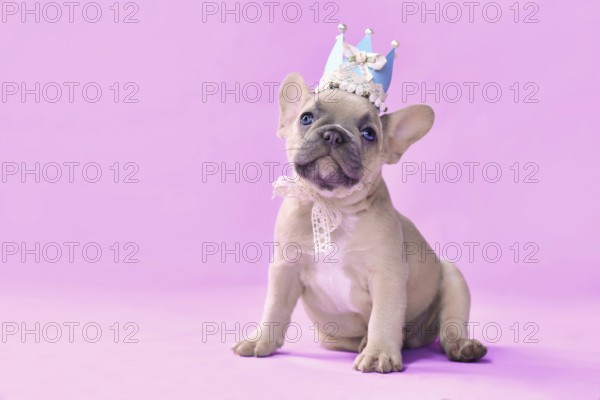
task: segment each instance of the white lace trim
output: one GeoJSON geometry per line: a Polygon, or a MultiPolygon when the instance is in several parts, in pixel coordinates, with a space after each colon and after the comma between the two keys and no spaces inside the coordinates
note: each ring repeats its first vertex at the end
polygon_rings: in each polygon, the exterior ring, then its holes
{"type": "MultiPolygon", "coordinates": [[[[293,178],[286,176],[280,176],[273,184],[273,198],[277,196],[310,200],[314,202],[312,208],[311,217],[315,252],[321,253],[333,248],[331,245],[331,233],[338,228],[342,221],[342,213],[334,207],[324,198],[298,178],[293,178]]],[[[364,186],[362,183],[357,185],[338,197],[346,197],[359,190],[363,190],[364,186]]]]}

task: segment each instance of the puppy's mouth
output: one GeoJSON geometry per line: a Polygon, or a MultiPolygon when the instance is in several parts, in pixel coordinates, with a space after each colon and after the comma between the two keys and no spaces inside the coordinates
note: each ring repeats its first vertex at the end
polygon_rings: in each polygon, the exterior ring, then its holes
{"type": "Polygon", "coordinates": [[[317,158],[307,163],[294,163],[295,169],[299,176],[314,183],[321,189],[332,190],[338,187],[351,187],[355,185],[360,181],[360,177],[356,176],[349,171],[345,171],[343,166],[330,155],[326,155],[317,158]]]}

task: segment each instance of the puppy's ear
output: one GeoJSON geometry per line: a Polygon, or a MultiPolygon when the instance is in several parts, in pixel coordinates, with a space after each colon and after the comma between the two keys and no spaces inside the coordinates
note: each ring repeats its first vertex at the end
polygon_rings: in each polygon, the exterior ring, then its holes
{"type": "Polygon", "coordinates": [[[283,81],[279,91],[279,97],[280,113],[279,126],[277,134],[280,137],[285,138],[287,129],[295,122],[301,109],[312,96],[312,92],[306,84],[302,77],[297,73],[291,73],[283,81]]]}
{"type": "Polygon", "coordinates": [[[386,163],[391,164],[397,163],[402,155],[408,148],[411,145],[424,136],[432,127],[434,120],[434,113],[431,107],[424,105],[413,105],[390,114],[382,115],[381,120],[384,133],[385,143],[384,154],[386,163]]]}

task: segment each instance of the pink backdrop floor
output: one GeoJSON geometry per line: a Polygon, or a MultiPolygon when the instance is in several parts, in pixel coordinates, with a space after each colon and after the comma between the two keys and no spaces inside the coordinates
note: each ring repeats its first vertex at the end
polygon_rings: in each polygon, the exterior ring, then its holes
{"type": "MultiPolygon", "coordinates": [[[[403,352],[406,371],[389,375],[362,374],[351,369],[354,354],[324,350],[314,342],[314,333],[301,307],[293,316],[301,335],[289,333],[293,343],[288,343],[273,357],[264,359],[238,358],[228,348],[243,331],[235,326],[237,321],[242,327],[260,315],[264,288],[260,286],[214,286],[195,291],[186,286],[170,291],[137,283],[136,289],[128,291],[105,289],[84,290],[58,284],[51,289],[29,284],[7,285],[0,285],[0,311],[4,321],[27,321],[31,330],[34,321],[41,321],[42,326],[51,322],[71,321],[81,323],[96,322],[102,329],[102,338],[96,343],[88,343],[80,330],[75,330],[73,343],[68,343],[66,327],[59,343],[36,343],[30,333],[24,344],[19,335],[8,336],[0,346],[0,399],[133,399],[188,399],[203,398],[209,393],[212,398],[318,398],[345,399],[379,398],[442,399],[500,399],[513,398],[542,399],[593,398],[598,391],[600,370],[597,340],[581,323],[593,319],[600,304],[584,299],[562,299],[515,297],[500,298],[475,291],[472,320],[481,324],[473,333],[489,347],[489,352],[483,361],[475,364],[450,363],[436,346],[403,352]],[[135,322],[140,330],[130,339],[138,339],[139,343],[123,343],[125,330],[115,344],[114,332],[108,328],[116,322],[135,322]],[[484,336],[481,327],[491,323],[503,330],[499,336],[491,327],[484,336]],[[526,322],[535,322],[537,329],[525,328],[526,322]],[[519,322],[519,336],[515,337],[514,322],[519,322]],[[207,326],[219,326],[218,332],[212,333],[207,326]]],[[[92,341],[96,333],[90,329],[87,338],[92,341]]],[[[56,336],[48,329],[47,337],[56,336]]]]}

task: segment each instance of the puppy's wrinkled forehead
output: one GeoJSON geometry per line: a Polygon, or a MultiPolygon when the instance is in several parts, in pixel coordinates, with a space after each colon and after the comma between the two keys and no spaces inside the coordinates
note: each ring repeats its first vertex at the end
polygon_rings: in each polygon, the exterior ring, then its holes
{"type": "Polygon", "coordinates": [[[330,124],[335,123],[344,125],[348,130],[352,125],[360,129],[369,123],[374,128],[379,130],[380,124],[379,115],[376,107],[366,98],[337,89],[331,89],[320,93],[312,100],[307,103],[301,112],[312,112],[320,124],[330,124]]]}

